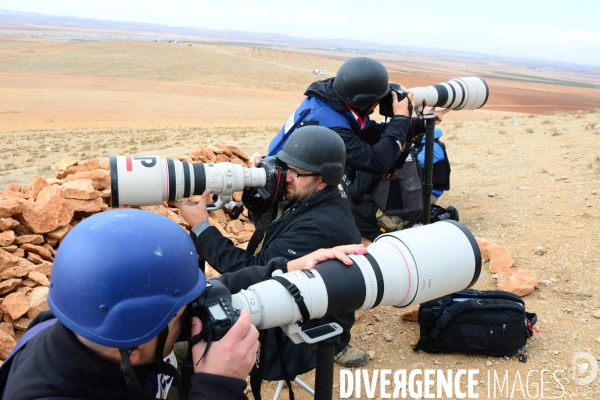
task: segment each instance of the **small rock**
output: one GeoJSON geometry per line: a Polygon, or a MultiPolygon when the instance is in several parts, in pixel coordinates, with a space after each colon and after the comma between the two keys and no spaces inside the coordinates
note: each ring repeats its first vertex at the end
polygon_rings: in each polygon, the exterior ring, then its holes
{"type": "Polygon", "coordinates": [[[393,340],[393,336],[389,334],[385,334],[384,337],[384,339],[388,342],[392,342],[393,340]]]}
{"type": "Polygon", "coordinates": [[[486,361],[485,365],[487,366],[485,367],[491,367],[493,365],[492,361],[488,361],[490,360],[486,361]]]}
{"type": "Polygon", "coordinates": [[[414,305],[404,309],[400,312],[400,316],[403,320],[412,321],[418,321],[419,310],[420,306],[418,305],[414,305]]]}
{"type": "Polygon", "coordinates": [[[600,310],[597,310],[593,312],[592,315],[593,316],[596,318],[599,318],[600,320],[600,310]]]}
{"type": "Polygon", "coordinates": [[[375,316],[374,314],[374,318],[379,322],[382,322],[383,320],[381,316],[376,314],[375,316]]]}
{"type": "Polygon", "coordinates": [[[535,254],[538,255],[545,255],[547,252],[544,248],[543,246],[537,246],[534,251],[535,254]]]}
{"type": "Polygon", "coordinates": [[[498,274],[498,289],[511,292],[520,296],[524,296],[533,291],[539,280],[539,276],[528,270],[517,268],[512,269],[505,269],[498,274]]]}
{"type": "Polygon", "coordinates": [[[551,286],[553,282],[550,280],[541,280],[537,283],[544,285],[545,287],[549,287],[551,286]]]}
{"type": "Polygon", "coordinates": [[[371,350],[367,351],[367,353],[368,355],[370,360],[374,360],[376,357],[376,353],[374,352],[376,351],[371,350]]]}

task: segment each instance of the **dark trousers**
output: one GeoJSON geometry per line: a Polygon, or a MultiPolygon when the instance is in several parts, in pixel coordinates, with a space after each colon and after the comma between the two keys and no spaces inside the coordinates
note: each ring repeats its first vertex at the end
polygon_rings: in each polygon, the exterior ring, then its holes
{"type": "Polygon", "coordinates": [[[361,236],[371,241],[372,241],[383,233],[379,230],[378,223],[376,216],[378,208],[374,202],[370,200],[368,196],[364,196],[358,203],[354,203],[347,199],[354,217],[355,223],[361,234],[361,236]]]}

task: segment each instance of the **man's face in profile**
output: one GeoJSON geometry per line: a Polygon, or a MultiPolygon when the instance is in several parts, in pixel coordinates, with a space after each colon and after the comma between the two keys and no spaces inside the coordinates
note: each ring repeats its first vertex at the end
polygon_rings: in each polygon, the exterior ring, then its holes
{"type": "Polygon", "coordinates": [[[298,204],[315,193],[320,190],[320,185],[322,182],[322,177],[314,172],[292,166],[288,166],[286,174],[286,186],[284,194],[284,198],[294,204],[298,204]]]}

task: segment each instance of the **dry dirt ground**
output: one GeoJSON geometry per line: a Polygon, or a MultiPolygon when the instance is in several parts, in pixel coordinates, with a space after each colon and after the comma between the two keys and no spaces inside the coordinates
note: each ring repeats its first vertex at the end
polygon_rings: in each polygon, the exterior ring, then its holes
{"type": "MultiPolygon", "coordinates": [[[[572,399],[600,399],[600,377],[585,387],[571,382],[572,358],[576,351],[585,351],[600,359],[600,319],[592,315],[600,313],[600,127],[600,110],[590,110],[600,105],[600,91],[489,80],[491,93],[489,104],[483,110],[450,112],[441,125],[452,166],[452,188],[439,200],[442,206],[454,205],[459,211],[461,222],[477,236],[494,241],[510,250],[518,268],[527,268],[552,284],[539,286],[525,298],[527,310],[538,314],[540,331],[528,343],[528,363],[519,363],[516,357],[494,358],[459,355],[432,355],[410,349],[418,338],[418,324],[401,320],[397,308],[381,307],[365,312],[353,329],[352,346],[374,352],[374,357],[366,366],[367,370],[458,369],[479,369],[478,398],[488,398],[487,373],[509,374],[509,395],[497,393],[495,398],[543,398],[536,390],[540,383],[540,369],[555,371],[564,389],[546,372],[544,396],[572,399]],[[545,112],[559,107],[544,100],[555,96],[571,99],[565,110],[583,108],[583,112],[545,112]],[[519,391],[518,371],[526,392],[519,391]],[[527,109],[532,105],[546,105],[546,109],[527,109]],[[519,94],[536,92],[536,99],[519,94]],[[527,372],[532,372],[526,385],[527,372]]],[[[168,155],[188,154],[196,144],[224,143],[236,145],[248,153],[264,153],[272,136],[301,100],[304,88],[317,77],[309,72],[315,68],[336,70],[341,60],[321,54],[297,54],[239,46],[195,45],[191,47],[141,42],[59,42],[0,39],[0,191],[15,180],[28,185],[33,174],[51,177],[50,165],[67,155],[105,158],[112,154],[142,153],[168,155]]],[[[486,263],[475,289],[494,289],[495,281],[486,263]]],[[[339,397],[340,373],[337,365],[334,376],[334,399],[339,397]]],[[[265,384],[263,393],[272,397],[274,383],[265,384]]],[[[308,399],[308,395],[296,387],[297,398],[308,399]]],[[[302,377],[309,383],[314,383],[314,373],[302,377]]],[[[437,76],[418,79],[440,81],[437,76]]]]}

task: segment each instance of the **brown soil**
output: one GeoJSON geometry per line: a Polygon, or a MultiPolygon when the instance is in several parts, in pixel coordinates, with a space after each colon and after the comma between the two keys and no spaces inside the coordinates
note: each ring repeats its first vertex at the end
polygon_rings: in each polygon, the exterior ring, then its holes
{"type": "MultiPolygon", "coordinates": [[[[503,81],[490,79],[490,101],[483,110],[450,112],[441,126],[452,165],[452,189],[439,200],[442,206],[454,205],[459,210],[461,222],[477,236],[488,239],[510,249],[517,267],[526,268],[553,283],[548,287],[540,285],[525,298],[528,310],[538,314],[540,331],[528,342],[529,360],[524,365],[515,358],[414,353],[411,348],[418,338],[418,324],[401,320],[397,308],[381,307],[366,312],[353,328],[352,346],[376,352],[366,369],[479,369],[479,398],[487,398],[487,370],[503,375],[508,370],[511,389],[518,370],[524,383],[529,370],[564,370],[557,375],[564,386],[565,398],[599,398],[600,377],[588,386],[577,386],[571,380],[571,359],[576,351],[586,351],[600,358],[599,319],[591,315],[599,312],[600,220],[600,129],[600,113],[588,110],[600,104],[599,90],[503,81]],[[539,256],[533,251],[541,245],[548,253],[539,256]],[[551,111],[582,109],[582,114],[551,111]]],[[[0,136],[2,143],[0,166],[0,190],[13,181],[29,184],[33,174],[51,177],[50,165],[70,154],[85,158],[131,153],[188,154],[196,144],[224,143],[236,145],[248,153],[264,153],[271,138],[302,98],[303,89],[316,78],[311,69],[328,69],[331,77],[341,62],[335,55],[286,53],[243,46],[208,45],[187,46],[140,42],[61,42],[0,39],[0,136]]],[[[470,67],[457,68],[459,59],[450,64],[441,62],[431,68],[431,76],[392,74],[392,78],[408,87],[439,82],[451,77],[474,75],[470,67]],[[445,67],[458,74],[441,74],[445,67]]],[[[494,289],[495,281],[486,263],[476,289],[494,289]]],[[[561,396],[562,388],[547,374],[545,396],[561,396]]],[[[336,365],[334,398],[339,397],[339,369],[336,365]]],[[[268,383],[262,393],[272,397],[275,383],[268,383]]],[[[297,398],[308,400],[309,396],[297,388],[297,398]]],[[[302,378],[313,385],[313,372],[302,378]]],[[[529,398],[517,391],[512,398],[529,398]]]]}

